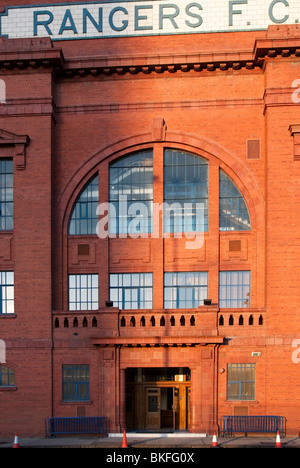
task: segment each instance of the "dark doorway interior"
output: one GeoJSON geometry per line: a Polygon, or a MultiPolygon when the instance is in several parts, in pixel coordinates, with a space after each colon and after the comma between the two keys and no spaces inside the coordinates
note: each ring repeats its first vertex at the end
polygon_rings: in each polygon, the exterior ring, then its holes
{"type": "Polygon", "coordinates": [[[188,368],[181,368],[130,368],[126,370],[126,424],[128,430],[169,431],[181,430],[188,429],[189,417],[190,372],[188,368]]]}

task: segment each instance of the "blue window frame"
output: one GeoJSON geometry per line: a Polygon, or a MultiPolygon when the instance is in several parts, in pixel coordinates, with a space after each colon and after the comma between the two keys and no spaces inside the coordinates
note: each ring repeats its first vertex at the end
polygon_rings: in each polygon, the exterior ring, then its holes
{"type": "Polygon", "coordinates": [[[224,171],[220,170],[219,175],[219,229],[222,231],[243,231],[251,229],[250,217],[246,203],[239,190],[233,182],[224,171]]]}
{"type": "Polygon", "coordinates": [[[63,365],[62,370],[62,401],[86,401],[90,400],[90,384],[89,369],[89,365],[63,365]]]}
{"type": "Polygon", "coordinates": [[[219,308],[245,308],[250,307],[251,283],[251,271],[224,271],[219,273],[219,308]]]}
{"type": "Polygon", "coordinates": [[[110,234],[146,234],[152,232],[153,191],[153,154],[152,150],[139,152],[122,158],[110,164],[109,177],[109,201],[114,210],[110,209],[109,218],[109,230],[110,234]]]}
{"type": "Polygon", "coordinates": [[[164,309],[183,309],[196,308],[201,305],[203,305],[203,300],[207,299],[208,289],[208,272],[178,272],[174,273],[164,273],[164,309]]]}
{"type": "Polygon", "coordinates": [[[0,231],[6,231],[13,230],[13,159],[0,159],[0,231]]]}
{"type": "Polygon", "coordinates": [[[68,294],[69,292],[69,310],[97,310],[99,307],[99,282],[97,274],[70,274],[69,277],[68,294]]]}
{"type": "Polygon", "coordinates": [[[152,309],[153,305],[153,277],[152,273],[126,273],[122,274],[110,274],[110,299],[113,303],[114,307],[125,310],[136,309],[152,309]]]}
{"type": "Polygon", "coordinates": [[[0,314],[14,314],[14,272],[2,271],[0,274],[0,314]]]}
{"type": "Polygon", "coordinates": [[[165,205],[164,214],[164,233],[202,232],[208,230],[208,164],[206,160],[197,156],[174,149],[165,149],[164,154],[164,201],[165,205]]]}
{"type": "Polygon", "coordinates": [[[0,386],[3,387],[11,386],[15,386],[15,372],[10,369],[9,368],[4,366],[0,366],[0,386]]]}
{"type": "Polygon", "coordinates": [[[227,364],[227,400],[255,400],[255,363],[248,363],[246,364],[227,364]]]}
{"type": "Polygon", "coordinates": [[[97,230],[96,232],[98,220],[97,209],[99,201],[99,184],[98,175],[95,175],[84,188],[77,199],[74,205],[70,219],[69,226],[69,235],[97,235],[97,230]]]}

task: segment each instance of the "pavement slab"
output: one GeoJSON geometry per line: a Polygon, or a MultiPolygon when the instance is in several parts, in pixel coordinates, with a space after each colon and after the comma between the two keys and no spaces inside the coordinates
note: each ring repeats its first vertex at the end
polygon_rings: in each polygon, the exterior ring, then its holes
{"type": "MultiPolygon", "coordinates": [[[[239,437],[217,438],[217,447],[212,447],[212,436],[200,437],[194,435],[179,437],[169,437],[163,434],[150,434],[136,435],[126,434],[127,446],[131,449],[155,449],[159,450],[167,448],[170,449],[179,449],[183,450],[205,448],[276,448],[276,436],[262,437],[239,437]]],[[[122,448],[123,436],[118,436],[101,438],[84,436],[79,436],[67,437],[59,436],[51,438],[41,437],[29,438],[18,436],[19,448],[99,448],[116,450],[122,448]]],[[[281,448],[300,448],[300,437],[285,437],[280,439],[281,448]]],[[[0,448],[13,448],[14,438],[10,439],[0,440],[0,448]]]]}

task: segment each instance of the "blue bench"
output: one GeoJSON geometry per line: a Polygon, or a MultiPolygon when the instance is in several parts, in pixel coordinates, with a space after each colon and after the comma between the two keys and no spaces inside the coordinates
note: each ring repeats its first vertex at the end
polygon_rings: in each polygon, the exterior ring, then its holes
{"type": "Polygon", "coordinates": [[[227,436],[231,436],[235,433],[245,433],[246,436],[248,432],[249,433],[269,433],[276,434],[279,430],[280,435],[284,436],[286,432],[286,421],[284,417],[280,416],[273,416],[269,415],[263,416],[253,416],[222,416],[220,423],[220,428],[221,436],[225,437],[227,436]]]}
{"type": "Polygon", "coordinates": [[[46,437],[52,437],[58,435],[64,435],[87,434],[94,434],[100,437],[106,437],[108,434],[108,419],[105,417],[52,417],[45,420],[45,425],[46,437]]]}

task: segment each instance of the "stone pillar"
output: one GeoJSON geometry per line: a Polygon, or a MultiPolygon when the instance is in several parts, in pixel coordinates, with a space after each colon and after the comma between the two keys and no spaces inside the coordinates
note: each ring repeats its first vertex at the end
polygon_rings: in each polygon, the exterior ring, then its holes
{"type": "Polygon", "coordinates": [[[119,392],[120,398],[120,429],[122,432],[127,429],[126,428],[126,376],[125,369],[120,369],[120,378],[119,382],[120,388],[120,394],[119,392]]]}

